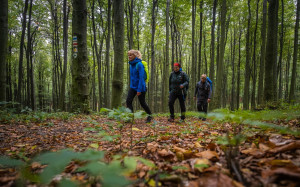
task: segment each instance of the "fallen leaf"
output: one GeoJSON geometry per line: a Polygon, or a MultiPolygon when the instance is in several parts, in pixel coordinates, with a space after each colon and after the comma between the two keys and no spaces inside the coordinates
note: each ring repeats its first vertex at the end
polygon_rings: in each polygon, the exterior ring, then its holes
{"type": "Polygon", "coordinates": [[[296,149],[300,149],[300,140],[299,140],[292,142],[286,145],[272,149],[271,149],[267,152],[274,153],[278,153],[292,150],[296,149]]]}
{"type": "Polygon", "coordinates": [[[277,134],[273,134],[269,137],[269,141],[275,145],[275,146],[279,146],[286,145],[288,143],[293,142],[293,140],[291,139],[286,139],[281,136],[282,135],[277,134]]]}
{"type": "Polygon", "coordinates": [[[205,158],[210,160],[215,161],[219,160],[219,156],[218,156],[217,152],[208,150],[206,151],[200,152],[195,154],[196,157],[200,157],[205,158]]]}

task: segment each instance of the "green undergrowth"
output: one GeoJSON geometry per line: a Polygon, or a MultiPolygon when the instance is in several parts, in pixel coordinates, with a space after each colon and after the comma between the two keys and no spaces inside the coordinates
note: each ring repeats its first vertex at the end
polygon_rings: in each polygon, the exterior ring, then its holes
{"type": "Polygon", "coordinates": [[[44,153],[26,161],[19,159],[15,159],[4,156],[0,156],[0,168],[15,168],[20,177],[17,180],[15,185],[19,186],[23,186],[29,182],[36,184],[47,185],[51,184],[55,186],[78,186],[80,182],[82,185],[95,186],[100,183],[103,186],[127,186],[135,181],[130,181],[126,176],[131,175],[135,170],[138,162],[139,162],[147,166],[155,172],[156,168],[152,162],[141,157],[131,157],[118,155],[114,155],[112,159],[109,163],[105,161],[105,151],[86,150],[85,152],[75,152],[71,150],[61,150],[57,152],[50,152],[44,153]],[[77,181],[71,178],[71,176],[66,174],[62,175],[66,167],[71,165],[69,164],[73,164],[77,165],[77,169],[73,173],[73,174],[85,172],[89,177],[89,179],[85,181],[77,181]],[[60,180],[53,182],[53,178],[58,175],[62,176],[60,180]],[[34,165],[41,169],[37,170],[31,169],[34,165]]]}

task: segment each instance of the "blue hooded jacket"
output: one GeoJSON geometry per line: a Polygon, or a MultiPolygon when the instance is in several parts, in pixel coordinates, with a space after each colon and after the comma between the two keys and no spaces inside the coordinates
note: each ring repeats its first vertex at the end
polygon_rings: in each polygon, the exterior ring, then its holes
{"type": "Polygon", "coordinates": [[[146,84],[144,78],[145,71],[144,69],[144,65],[141,63],[138,62],[142,62],[142,60],[136,57],[133,61],[129,61],[130,67],[130,87],[138,92],[146,92],[146,84]],[[140,63],[137,66],[135,65],[138,63],[140,63]]]}

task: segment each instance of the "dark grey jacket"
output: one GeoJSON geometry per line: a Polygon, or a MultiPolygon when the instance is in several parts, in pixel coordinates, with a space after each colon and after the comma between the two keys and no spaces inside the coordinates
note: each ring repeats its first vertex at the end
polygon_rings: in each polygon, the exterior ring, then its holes
{"type": "Polygon", "coordinates": [[[189,78],[186,73],[182,71],[178,71],[178,72],[173,71],[170,76],[169,81],[169,91],[170,93],[181,94],[186,94],[187,90],[187,87],[189,83],[189,78]],[[182,90],[180,87],[180,85],[183,85],[184,87],[182,90]]]}
{"type": "Polygon", "coordinates": [[[197,99],[203,101],[204,101],[211,98],[211,90],[210,85],[206,80],[204,83],[201,81],[199,81],[196,85],[195,92],[194,96],[196,97],[197,95],[197,99]]]}

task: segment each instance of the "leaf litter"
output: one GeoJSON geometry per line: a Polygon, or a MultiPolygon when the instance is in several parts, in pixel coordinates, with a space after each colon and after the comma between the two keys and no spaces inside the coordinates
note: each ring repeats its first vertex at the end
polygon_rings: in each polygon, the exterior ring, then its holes
{"type": "MultiPolygon", "coordinates": [[[[42,122],[15,122],[7,124],[0,124],[1,141],[0,148],[1,155],[27,160],[42,152],[49,151],[56,151],[67,148],[80,152],[90,149],[105,151],[107,163],[111,160],[114,155],[133,156],[148,159],[150,163],[139,162],[135,167],[135,172],[126,177],[136,182],[131,186],[186,186],[190,187],[207,186],[295,186],[300,185],[300,143],[299,136],[278,133],[269,129],[265,131],[254,128],[247,132],[245,141],[238,143],[228,142],[234,138],[230,133],[236,129],[236,124],[215,122],[211,120],[204,122],[192,117],[181,123],[170,123],[163,117],[155,117],[155,125],[147,124],[141,119],[137,119],[134,124],[125,123],[121,129],[115,121],[95,115],[91,117],[87,116],[78,116],[70,120],[49,119],[42,122]],[[223,144],[218,142],[222,136],[227,136],[227,143],[223,144]]],[[[14,186],[19,176],[17,171],[12,168],[1,168],[0,173],[0,186],[14,186]]],[[[72,162],[65,168],[64,175],[70,175],[72,179],[81,182],[87,181],[87,174],[74,172],[80,163],[72,162]]],[[[31,170],[41,170],[46,166],[34,161],[31,166],[31,170]]],[[[299,126],[299,120],[294,119],[284,122],[289,125],[299,126]]],[[[62,180],[58,176],[54,180],[62,180]]]]}

